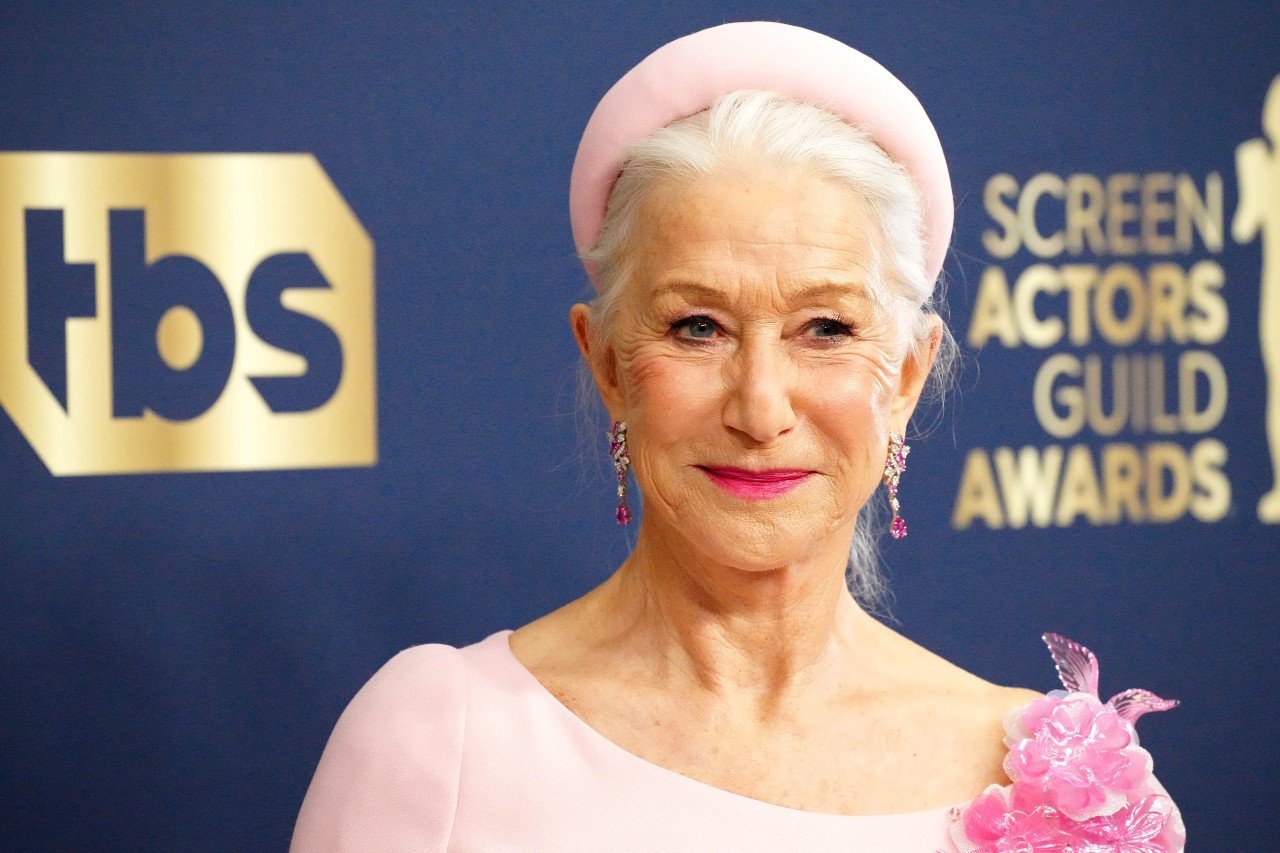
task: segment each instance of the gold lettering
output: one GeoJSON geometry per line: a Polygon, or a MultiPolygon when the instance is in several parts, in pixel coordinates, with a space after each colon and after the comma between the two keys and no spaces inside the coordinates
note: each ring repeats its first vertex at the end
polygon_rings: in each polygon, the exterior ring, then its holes
{"type": "Polygon", "coordinates": [[[1141,275],[1131,264],[1116,263],[1104,270],[1094,293],[1095,320],[1100,334],[1110,343],[1117,346],[1125,346],[1133,343],[1141,336],[1146,314],[1146,292],[1141,275]],[[1127,295],[1128,312],[1122,319],[1116,311],[1115,298],[1120,291],[1127,295]]]}
{"type": "Polygon", "coordinates": [[[1051,435],[1058,438],[1067,438],[1079,433],[1084,425],[1086,415],[1082,391],[1077,385],[1066,385],[1054,391],[1055,380],[1060,376],[1078,379],[1081,375],[1081,365],[1076,357],[1068,353],[1057,353],[1046,360],[1037,373],[1033,387],[1033,403],[1035,412],[1042,427],[1051,435]],[[1059,415],[1055,406],[1055,402],[1064,407],[1066,415],[1059,415]]]}
{"type": "Polygon", "coordinates": [[[1148,403],[1146,390],[1146,360],[1140,356],[1136,356],[1131,359],[1131,387],[1133,391],[1131,426],[1134,432],[1145,432],[1148,422],[1148,403]]]}
{"type": "Polygon", "coordinates": [[[992,265],[983,272],[969,328],[968,341],[973,348],[983,348],[992,336],[997,336],[1006,348],[1017,347],[1020,341],[1010,298],[1008,282],[1003,268],[992,265]]]}
{"type": "Polygon", "coordinates": [[[1058,445],[1049,445],[1043,452],[1032,446],[1019,448],[1016,459],[1012,448],[1004,447],[996,448],[992,454],[1004,499],[1005,514],[1010,528],[1025,528],[1029,517],[1037,527],[1048,527],[1052,520],[1053,502],[1063,463],[1063,448],[1058,445]]]}
{"type": "Polygon", "coordinates": [[[1185,173],[1177,175],[1175,198],[1175,240],[1178,250],[1185,253],[1191,251],[1193,243],[1192,231],[1198,232],[1205,248],[1213,252],[1221,252],[1223,247],[1224,223],[1223,181],[1219,173],[1211,172],[1205,178],[1205,193],[1202,198],[1193,179],[1185,173]]]}
{"type": "Polygon", "coordinates": [[[984,247],[991,256],[998,259],[1005,259],[1014,255],[1020,247],[1017,212],[1006,204],[1005,199],[1017,196],[1019,189],[1016,179],[1005,172],[991,177],[984,188],[984,205],[991,219],[997,224],[1003,226],[1003,233],[998,233],[992,229],[984,229],[981,239],[984,247]]]}
{"type": "Polygon", "coordinates": [[[1087,264],[1066,264],[1061,267],[1061,274],[1069,294],[1068,307],[1069,337],[1072,343],[1080,346],[1087,345],[1091,339],[1091,331],[1089,298],[1099,272],[1097,265],[1087,264]]]}
{"type": "Polygon", "coordinates": [[[1034,305],[1036,296],[1040,293],[1053,293],[1061,290],[1061,282],[1054,268],[1046,264],[1036,264],[1028,267],[1019,277],[1013,291],[1013,306],[1024,343],[1037,348],[1047,348],[1059,342],[1063,336],[1064,324],[1060,318],[1054,317],[1043,319],[1037,316],[1034,305]]]}
{"type": "Polygon", "coordinates": [[[1061,527],[1070,526],[1078,516],[1083,515],[1093,524],[1101,524],[1104,520],[1103,506],[1093,462],[1088,447],[1082,444],[1070,448],[1062,480],[1062,488],[1055,518],[1056,524],[1061,527]]]}
{"type": "Polygon", "coordinates": [[[1222,469],[1227,459],[1227,449],[1223,443],[1213,438],[1206,438],[1198,442],[1191,450],[1190,464],[1195,490],[1190,498],[1189,506],[1191,514],[1200,521],[1208,523],[1219,521],[1229,512],[1231,497],[1231,486],[1222,469]]]}
{"type": "Polygon", "coordinates": [[[1112,362],[1112,412],[1108,416],[1104,411],[1101,357],[1095,353],[1085,357],[1083,382],[1086,401],[1087,421],[1092,430],[1101,436],[1111,436],[1120,432],[1129,417],[1129,395],[1127,358],[1122,355],[1115,356],[1112,362]]]}
{"type": "Polygon", "coordinates": [[[1176,343],[1185,343],[1187,339],[1187,325],[1186,318],[1188,298],[1188,285],[1181,267],[1174,263],[1158,263],[1152,265],[1148,271],[1149,291],[1149,302],[1148,341],[1154,344],[1164,343],[1166,339],[1176,343]]]}
{"type": "Polygon", "coordinates": [[[1174,219],[1174,207],[1171,201],[1162,199],[1161,194],[1173,193],[1175,179],[1171,173],[1149,173],[1143,177],[1141,188],[1141,232],[1143,244],[1146,252],[1153,255],[1172,254],[1175,250],[1173,235],[1160,231],[1160,226],[1165,223],[1172,224],[1174,219]]]}
{"type": "Polygon", "coordinates": [[[1124,231],[1127,224],[1138,222],[1138,205],[1126,199],[1126,195],[1134,193],[1138,190],[1138,175],[1130,173],[1117,173],[1109,176],[1106,183],[1107,199],[1107,239],[1112,253],[1116,255],[1134,255],[1140,250],[1139,240],[1124,231]]]}
{"type": "Polygon", "coordinates": [[[1179,445],[1169,442],[1155,442],[1147,447],[1147,505],[1150,520],[1156,522],[1170,522],[1186,514],[1190,497],[1190,469],[1186,452],[1179,445]],[[1169,476],[1167,481],[1169,488],[1165,490],[1167,472],[1169,476]]]}
{"type": "Polygon", "coordinates": [[[1212,430],[1222,421],[1226,408],[1228,393],[1226,373],[1220,362],[1212,353],[1202,350],[1187,350],[1179,355],[1179,411],[1183,431],[1191,433],[1203,433],[1212,430]],[[1197,375],[1205,376],[1208,392],[1204,408],[1198,408],[1197,375]]]}
{"type": "Polygon", "coordinates": [[[1157,354],[1148,356],[1148,401],[1151,430],[1156,433],[1165,434],[1172,434],[1180,431],[1177,417],[1166,409],[1166,375],[1163,357],[1157,354]]]}
{"type": "Polygon", "coordinates": [[[1202,345],[1211,345],[1221,341],[1227,332],[1229,317],[1227,305],[1221,293],[1225,278],[1222,267],[1216,261],[1205,259],[1194,264],[1188,272],[1188,299],[1194,311],[1187,315],[1187,331],[1191,340],[1202,345]]]}
{"type": "Polygon", "coordinates": [[[999,529],[1004,526],[998,490],[986,451],[976,447],[970,451],[966,458],[952,519],[952,527],[959,530],[967,529],[975,519],[980,519],[991,529],[999,529]]]}
{"type": "Polygon", "coordinates": [[[1060,200],[1064,198],[1065,188],[1062,178],[1051,173],[1038,173],[1029,180],[1023,188],[1018,203],[1017,214],[1018,222],[1026,248],[1039,258],[1052,258],[1062,253],[1065,239],[1062,232],[1056,232],[1049,236],[1042,235],[1039,230],[1036,217],[1037,207],[1040,197],[1046,194],[1060,200]]]}
{"type": "Polygon", "coordinates": [[[1073,174],[1066,181],[1066,230],[1065,239],[1067,250],[1073,255],[1080,255],[1087,247],[1093,254],[1101,255],[1106,253],[1106,242],[1103,231],[1102,220],[1106,208],[1104,187],[1098,178],[1090,174],[1073,174]]]}
{"type": "Polygon", "coordinates": [[[1135,445],[1124,443],[1112,443],[1104,446],[1101,454],[1103,477],[1103,487],[1105,498],[1104,515],[1107,522],[1116,524],[1126,515],[1130,521],[1141,523],[1144,517],[1141,497],[1142,477],[1142,459],[1135,445]]]}

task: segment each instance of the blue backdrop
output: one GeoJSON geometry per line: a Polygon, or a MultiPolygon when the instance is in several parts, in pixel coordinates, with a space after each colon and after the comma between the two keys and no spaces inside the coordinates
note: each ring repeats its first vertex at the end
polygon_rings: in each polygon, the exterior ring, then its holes
{"type": "MultiPolygon", "coordinates": [[[[569,239],[566,187],[578,137],[598,97],[630,66],[666,40],[726,20],[766,18],[812,27],[861,48],[904,79],[929,110],[950,159],[958,227],[947,268],[953,329],[975,343],[974,306],[985,297],[995,333],[967,352],[961,387],[928,437],[915,440],[902,494],[912,536],[885,545],[900,631],[989,680],[1047,690],[1057,683],[1038,634],[1053,629],[1090,645],[1102,660],[1103,697],[1135,685],[1183,700],[1182,708],[1141,721],[1142,736],[1198,850],[1276,850],[1276,586],[1280,529],[1259,519],[1256,504],[1271,484],[1258,308],[1265,236],[1236,239],[1230,229],[1241,195],[1235,148],[1263,135],[1262,102],[1280,66],[1280,9],[1274,4],[1091,3],[1005,6],[980,3],[621,3],[597,1],[524,6],[404,5],[18,4],[0,12],[0,151],[181,152],[311,152],[372,238],[375,265],[377,464],[342,469],[53,476],[13,421],[0,416],[0,780],[1,834],[13,849],[281,849],[335,718],[361,684],[397,650],[426,641],[466,644],[549,611],[604,579],[626,555],[630,531],[614,525],[601,422],[580,440],[574,413],[575,350],[567,310],[589,291],[569,239]],[[1031,266],[1132,264],[1145,290],[1119,285],[1119,314],[1150,296],[1151,265],[1207,268],[1200,337],[1128,340],[1121,320],[1089,324],[1090,338],[1028,342],[1002,311],[997,266],[1013,292],[1031,266]],[[1168,374],[1166,409],[1226,407],[1216,423],[1126,424],[1116,434],[1070,425],[1070,399],[1041,390],[1058,414],[1036,412],[1036,387],[1053,355],[1067,365],[1052,388],[1068,387],[1086,357],[1158,360],[1168,374]],[[1021,190],[1038,174],[1069,179],[1087,209],[1094,178],[1108,201],[1100,239],[1071,248],[991,250],[1018,192],[983,200],[1003,173],[1021,190]],[[1034,498],[1050,501],[1018,525],[1007,457],[1034,447],[1034,498]],[[1209,212],[1182,227],[1151,198],[1181,204],[1177,182],[1190,183],[1209,212]],[[1190,349],[1222,368],[1193,375],[1190,403],[1172,374],[1190,349]],[[1056,496],[1048,447],[1063,447],[1071,495],[1056,496]],[[1131,505],[1113,494],[1117,479],[1140,484],[1131,505]],[[1222,187],[1221,211],[1214,215],[1214,174],[1222,187]]],[[[1050,177],[1032,215],[1038,235],[1069,234],[1066,194],[1050,177]]],[[[1072,310],[1066,291],[1046,287],[1029,301],[1040,321],[1072,310]]]]}

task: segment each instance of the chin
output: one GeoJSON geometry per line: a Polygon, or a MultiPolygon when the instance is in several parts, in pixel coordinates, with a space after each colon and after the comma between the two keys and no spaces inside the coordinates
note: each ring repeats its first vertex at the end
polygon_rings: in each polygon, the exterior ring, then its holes
{"type": "Polygon", "coordinates": [[[741,517],[726,519],[719,514],[708,514],[695,530],[687,530],[686,534],[710,560],[750,572],[765,572],[812,557],[815,552],[815,544],[820,540],[819,531],[808,525],[802,530],[780,527],[774,523],[760,523],[741,517]]]}

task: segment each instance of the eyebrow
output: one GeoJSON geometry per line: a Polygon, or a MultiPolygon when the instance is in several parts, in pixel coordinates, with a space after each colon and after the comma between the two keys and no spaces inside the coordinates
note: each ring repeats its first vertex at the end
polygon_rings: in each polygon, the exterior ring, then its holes
{"type": "MultiPolygon", "coordinates": [[[[819,281],[786,294],[790,303],[803,303],[832,297],[862,301],[871,301],[867,286],[860,282],[849,282],[819,281]]],[[[661,286],[653,292],[652,299],[670,295],[680,295],[694,302],[721,302],[726,296],[722,290],[692,281],[674,280],[661,286]]]]}

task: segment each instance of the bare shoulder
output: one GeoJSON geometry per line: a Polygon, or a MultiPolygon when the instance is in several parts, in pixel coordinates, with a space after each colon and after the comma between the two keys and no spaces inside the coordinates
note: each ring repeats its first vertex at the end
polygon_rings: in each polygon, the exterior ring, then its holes
{"type": "Polygon", "coordinates": [[[617,657],[616,631],[609,628],[619,620],[601,604],[601,592],[613,582],[611,578],[587,593],[516,629],[508,636],[511,652],[546,685],[550,681],[590,679],[601,673],[615,673],[620,662],[617,657]]]}
{"type": "Polygon", "coordinates": [[[1005,722],[1011,712],[1042,696],[1035,691],[993,683],[961,667],[886,626],[877,626],[864,635],[876,659],[870,681],[884,686],[876,691],[876,711],[900,733],[899,739],[889,743],[900,759],[885,783],[901,787],[899,810],[909,810],[925,803],[955,803],[968,800],[992,784],[1009,784],[1003,765],[1007,754],[1005,722]]]}
{"type": "Polygon", "coordinates": [[[580,599],[569,603],[514,630],[507,638],[511,651],[526,667],[536,672],[561,669],[566,666],[569,650],[574,648],[573,638],[576,615],[581,606],[580,599]]]}
{"type": "Polygon", "coordinates": [[[922,696],[941,720],[945,720],[951,729],[963,738],[971,736],[973,745],[985,744],[986,748],[982,750],[988,758],[1003,759],[1005,722],[1010,713],[1024,708],[1044,694],[1030,689],[993,683],[951,664],[947,664],[954,669],[949,678],[936,680],[931,687],[922,689],[922,696]]]}
{"type": "Polygon", "coordinates": [[[1024,706],[1037,699],[1044,698],[1044,693],[1032,689],[1020,687],[1000,687],[996,688],[1002,693],[1001,699],[1007,702],[1008,706],[1011,708],[1024,706]]]}
{"type": "Polygon", "coordinates": [[[897,665],[909,664],[909,670],[948,689],[960,690],[975,695],[981,695],[995,702],[1004,701],[1008,699],[1029,701],[1043,694],[1026,688],[1004,686],[993,683],[969,671],[914,641],[883,623],[876,622],[877,643],[883,650],[885,656],[897,665]]]}
{"type": "Polygon", "coordinates": [[[884,631],[879,643],[883,649],[883,657],[889,667],[898,674],[904,694],[915,697],[923,713],[948,718],[952,730],[963,731],[990,744],[992,753],[1000,748],[1003,734],[1003,721],[1010,711],[1020,708],[1043,696],[1040,692],[1026,688],[993,683],[944,658],[886,626],[882,626],[884,631]]]}

